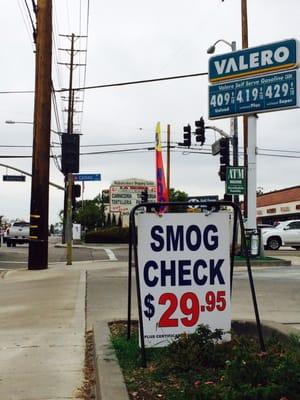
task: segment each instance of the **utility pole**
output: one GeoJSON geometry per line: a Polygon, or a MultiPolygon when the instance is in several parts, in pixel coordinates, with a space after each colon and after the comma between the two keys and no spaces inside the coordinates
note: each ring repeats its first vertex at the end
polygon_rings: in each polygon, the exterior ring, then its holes
{"type": "Polygon", "coordinates": [[[37,31],[36,54],[35,93],[34,116],[33,148],[32,167],[31,201],[30,212],[30,234],[28,264],[28,269],[33,270],[48,269],[48,230],[49,186],[49,167],[50,145],[51,105],[51,77],[52,55],[52,0],[37,0],[37,31]]]}
{"type": "MultiPolygon", "coordinates": [[[[67,112],[67,134],[73,134],[74,118],[74,108],[75,98],[75,94],[73,88],[73,75],[74,69],[78,66],[85,66],[85,64],[74,63],[74,57],[76,53],[81,52],[86,52],[86,50],[75,50],[75,39],[81,38],[87,36],[77,36],[73,33],[72,35],[59,35],[65,37],[71,40],[71,48],[59,48],[59,50],[66,51],[70,54],[70,63],[65,63],[59,62],[58,64],[64,65],[69,67],[70,71],[69,80],[69,90],[68,97],[66,100],[68,103],[68,107],[65,111],[67,112]]],[[[65,177],[65,184],[64,207],[63,228],[62,241],[63,243],[67,242],[67,265],[71,264],[72,252],[71,246],[72,236],[72,193],[73,179],[72,174],[67,174],[65,177]]]]}
{"type": "MultiPolygon", "coordinates": [[[[243,131],[244,153],[244,162],[246,182],[245,188],[244,201],[244,218],[248,218],[248,198],[247,200],[248,192],[248,116],[244,115],[243,118],[243,131]]],[[[241,8],[242,42],[242,48],[248,48],[248,29],[247,6],[247,0],[241,0],[241,8]]]]}

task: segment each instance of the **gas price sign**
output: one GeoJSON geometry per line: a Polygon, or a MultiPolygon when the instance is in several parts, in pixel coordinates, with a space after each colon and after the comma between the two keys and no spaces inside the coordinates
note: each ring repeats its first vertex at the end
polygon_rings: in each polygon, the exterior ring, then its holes
{"type": "MultiPolygon", "coordinates": [[[[220,328],[226,332],[230,331],[230,282],[229,231],[229,217],[228,212],[212,214],[208,216],[201,214],[166,214],[161,217],[153,214],[141,214],[137,215],[138,241],[138,262],[140,285],[145,347],[159,347],[166,346],[180,334],[194,332],[199,324],[206,324],[212,329],[220,328]]],[[[223,339],[230,338],[228,332],[223,339]]]]}
{"type": "Polygon", "coordinates": [[[272,111],[283,109],[287,109],[299,107],[299,96],[297,88],[299,84],[299,70],[295,70],[285,72],[260,76],[254,78],[244,79],[209,86],[209,119],[222,118],[226,116],[241,115],[253,113],[272,111]]]}

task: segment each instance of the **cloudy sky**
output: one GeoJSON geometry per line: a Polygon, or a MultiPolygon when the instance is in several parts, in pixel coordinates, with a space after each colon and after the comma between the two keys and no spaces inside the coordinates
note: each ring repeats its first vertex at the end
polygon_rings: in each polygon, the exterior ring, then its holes
{"type": "MultiPolygon", "coordinates": [[[[207,48],[220,38],[237,42],[237,48],[241,48],[241,19],[240,0],[154,0],[150,1],[136,0],[89,0],[53,0],[54,41],[53,62],[53,81],[56,89],[67,88],[69,70],[58,62],[69,62],[69,53],[57,49],[70,47],[69,39],[58,35],[86,35],[88,30],[88,38],[76,39],[76,49],[87,49],[87,53],[77,53],[75,62],[84,64],[87,59],[87,68],[76,67],[73,86],[90,86],[204,72],[208,69],[207,48]]],[[[93,198],[103,189],[108,188],[112,180],[134,177],[155,180],[155,154],[150,151],[127,153],[102,153],[106,151],[152,146],[156,122],[160,120],[162,127],[162,140],[166,141],[166,125],[171,124],[171,142],[182,142],[183,126],[203,116],[207,124],[215,125],[229,133],[229,119],[208,121],[208,76],[191,78],[120,87],[91,89],[78,93],[77,111],[75,121],[75,129],[82,133],[81,153],[97,152],[98,154],[82,154],[81,173],[101,173],[103,181],[86,183],[84,198],[93,198]]],[[[0,92],[0,147],[1,163],[31,173],[31,159],[14,157],[31,155],[32,125],[20,122],[33,122],[33,93],[2,93],[34,90],[34,50],[31,25],[24,0],[0,0],[1,73],[0,92]],[[6,120],[18,120],[19,124],[5,124],[6,120]]],[[[268,191],[299,184],[299,159],[290,156],[300,157],[299,131],[300,115],[298,109],[260,114],[258,121],[257,185],[268,191]],[[261,153],[278,154],[271,157],[261,153]]],[[[291,38],[299,39],[300,0],[248,0],[249,47],[291,38]]],[[[176,149],[171,154],[171,186],[192,195],[223,195],[225,186],[218,178],[219,158],[209,154],[189,153],[176,149]]],[[[12,219],[21,218],[29,219],[31,182],[29,176],[24,183],[7,183],[0,180],[0,214],[12,219]]],[[[50,223],[58,222],[58,214],[63,206],[63,193],[55,188],[50,188],[50,223]]],[[[60,93],[56,94],[60,120],[52,119],[52,130],[65,130],[65,113],[61,111],[68,106],[60,93]]],[[[54,161],[51,161],[50,180],[62,186],[63,178],[54,161]]],[[[210,145],[220,136],[208,130],[204,150],[210,153],[210,145]]],[[[52,133],[53,154],[60,155],[58,134],[52,133]]],[[[230,52],[230,46],[219,42],[215,53],[230,52]]],[[[242,121],[239,117],[239,143],[242,148],[242,121]]],[[[1,175],[16,173],[11,169],[0,167],[1,175]]],[[[32,12],[32,0],[26,1],[32,12]]]]}

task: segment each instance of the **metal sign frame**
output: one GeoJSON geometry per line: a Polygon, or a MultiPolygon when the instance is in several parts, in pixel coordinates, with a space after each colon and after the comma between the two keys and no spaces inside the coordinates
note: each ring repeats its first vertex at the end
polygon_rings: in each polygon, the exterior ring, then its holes
{"type": "MultiPolygon", "coordinates": [[[[132,268],[135,267],[138,310],[140,330],[141,355],[143,368],[147,366],[146,351],[144,340],[144,333],[142,307],[139,270],[138,266],[139,264],[137,246],[137,238],[136,213],[140,208],[145,207],[149,210],[153,209],[158,211],[163,207],[171,206],[176,207],[188,206],[189,202],[177,202],[159,203],[156,202],[152,203],[147,203],[138,205],[133,208],[130,213],[129,228],[129,247],[128,270],[128,304],[127,327],[127,339],[129,340],[131,336],[131,309],[132,287],[132,268]]],[[[265,346],[258,308],[248,249],[249,244],[246,239],[245,230],[241,210],[235,203],[224,201],[208,201],[203,203],[199,201],[199,206],[204,204],[209,212],[213,212],[221,207],[231,207],[234,213],[233,230],[230,259],[230,296],[232,296],[232,287],[234,263],[234,253],[237,242],[237,233],[238,221],[241,232],[241,243],[242,249],[246,249],[245,253],[247,269],[255,316],[258,336],[260,344],[261,350],[265,352],[265,346]]]]}

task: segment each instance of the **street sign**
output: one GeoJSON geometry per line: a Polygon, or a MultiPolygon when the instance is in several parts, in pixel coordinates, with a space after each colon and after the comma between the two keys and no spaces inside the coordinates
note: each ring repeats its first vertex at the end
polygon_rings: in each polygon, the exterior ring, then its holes
{"type": "Polygon", "coordinates": [[[296,68],[299,63],[300,54],[299,47],[299,41],[295,39],[291,39],[282,41],[245,49],[224,54],[214,56],[209,59],[209,78],[210,82],[214,83],[232,79],[236,79],[251,75],[255,75],[282,70],[286,70],[296,68]]]}
{"type": "Polygon", "coordinates": [[[73,174],[73,177],[74,181],[101,181],[101,174],[73,174]]]}
{"type": "Polygon", "coordinates": [[[22,175],[3,175],[3,181],[10,182],[14,181],[19,182],[25,182],[26,178],[26,176],[22,175]]]}
{"type": "MultiPolygon", "coordinates": [[[[144,340],[145,347],[161,347],[166,346],[181,334],[194,332],[199,324],[207,325],[213,330],[219,328],[228,333],[231,325],[230,310],[230,263],[229,250],[230,246],[229,231],[229,213],[213,213],[208,217],[203,214],[168,213],[159,217],[154,214],[139,214],[137,218],[138,242],[139,300],[143,322],[144,340]]],[[[230,339],[230,334],[225,334],[222,339],[230,339]]]]}
{"type": "Polygon", "coordinates": [[[207,208],[205,204],[201,205],[201,203],[204,203],[208,201],[218,201],[219,197],[216,195],[209,195],[205,196],[192,196],[188,197],[188,202],[191,204],[187,207],[191,209],[201,208],[202,211],[205,211],[207,208]],[[200,201],[200,205],[199,203],[200,201]]]}
{"type": "Polygon", "coordinates": [[[214,119],[226,117],[287,109],[296,108],[300,106],[299,91],[298,87],[300,81],[299,74],[299,70],[294,70],[275,74],[271,74],[219,84],[209,86],[209,118],[214,119]]]}
{"type": "Polygon", "coordinates": [[[245,193],[245,185],[246,187],[245,178],[244,167],[236,167],[228,166],[226,170],[226,194],[233,195],[241,195],[245,193]]]}

